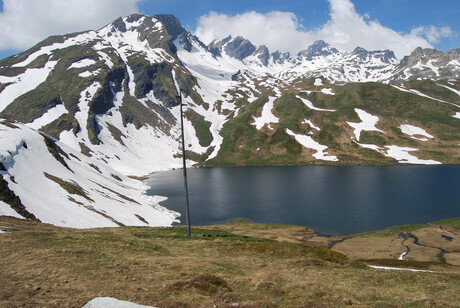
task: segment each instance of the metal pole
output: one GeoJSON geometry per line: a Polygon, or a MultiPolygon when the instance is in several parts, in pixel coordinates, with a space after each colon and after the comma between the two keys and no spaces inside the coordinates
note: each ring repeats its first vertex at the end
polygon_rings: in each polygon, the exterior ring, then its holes
{"type": "Polygon", "coordinates": [[[179,94],[180,111],[181,123],[181,134],[182,148],[183,168],[184,182],[185,198],[185,214],[186,218],[187,234],[189,238],[191,235],[189,208],[188,187],[187,178],[186,159],[185,150],[184,126],[183,123],[183,114],[182,93],[182,89],[180,89],[179,94]]]}

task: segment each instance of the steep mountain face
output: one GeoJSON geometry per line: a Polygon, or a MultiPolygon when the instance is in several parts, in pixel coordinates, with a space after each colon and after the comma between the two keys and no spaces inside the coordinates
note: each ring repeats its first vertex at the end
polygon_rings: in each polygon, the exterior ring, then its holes
{"type": "Polygon", "coordinates": [[[2,143],[0,151],[0,200],[0,215],[14,216],[20,218],[34,219],[60,226],[81,228],[104,227],[113,227],[127,225],[150,226],[169,226],[179,214],[166,210],[157,204],[161,199],[145,195],[145,185],[124,175],[52,138],[22,124],[0,121],[0,136],[2,143]]]}
{"type": "Polygon", "coordinates": [[[412,52],[410,56],[405,56],[398,66],[396,70],[394,79],[400,80],[417,79],[430,79],[434,80],[443,79],[456,79],[460,74],[460,49],[451,50],[446,52],[442,52],[432,49],[426,49],[418,48],[412,52]]]}
{"type": "MultiPolygon", "coordinates": [[[[13,207],[20,216],[28,215],[24,210],[46,222],[59,223],[35,206],[30,187],[49,187],[60,192],[68,201],[60,203],[62,207],[85,209],[95,208],[91,215],[106,215],[123,224],[168,224],[175,218],[165,210],[167,219],[156,222],[146,214],[141,215],[130,208],[125,216],[115,218],[116,209],[96,207],[105,203],[94,196],[98,193],[110,200],[119,188],[106,183],[113,173],[126,187],[126,195],[135,185],[124,175],[143,175],[156,171],[181,167],[181,158],[178,91],[182,90],[182,101],[185,105],[185,145],[190,164],[213,165],[284,164],[432,164],[460,162],[460,81],[459,49],[446,52],[419,49],[399,62],[391,51],[368,51],[358,47],[352,52],[339,51],[321,40],[295,55],[276,51],[271,54],[267,46],[256,46],[242,37],[229,37],[206,46],[181,26],[178,19],[171,15],[146,16],[136,14],[116,20],[100,30],[51,37],[23,53],[0,61],[0,118],[3,118],[1,151],[3,187],[4,197],[0,206],[10,213],[13,207]],[[61,168],[55,172],[53,163],[42,166],[38,160],[12,164],[24,140],[34,140],[34,156],[49,157],[48,148],[39,145],[48,141],[38,131],[49,136],[63,152],[54,158],[59,166],[63,160],[71,168],[61,168]],[[74,170],[76,161],[96,166],[91,174],[101,176],[84,185],[89,174],[74,170]],[[89,198],[77,198],[64,187],[74,187],[77,182],[89,198]],[[18,137],[7,146],[2,140],[19,131],[29,137],[18,137]],[[34,169],[36,176],[28,178],[24,170],[34,169]],[[93,183],[100,183],[109,189],[99,188],[93,183]]],[[[135,202],[151,208],[162,209],[153,200],[145,201],[131,197],[135,202]]],[[[61,206],[47,199],[47,203],[54,207],[61,206]]]]}

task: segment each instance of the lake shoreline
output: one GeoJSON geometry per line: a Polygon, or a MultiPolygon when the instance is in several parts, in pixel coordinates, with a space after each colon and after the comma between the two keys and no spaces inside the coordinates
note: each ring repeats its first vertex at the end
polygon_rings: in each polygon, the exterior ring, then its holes
{"type": "MultiPolygon", "coordinates": [[[[327,236],[348,235],[378,230],[397,225],[420,223],[460,216],[460,210],[454,201],[460,199],[460,194],[454,184],[459,181],[459,166],[406,166],[289,166],[213,167],[191,168],[188,173],[190,211],[192,225],[205,225],[222,224],[235,217],[246,217],[252,221],[308,226],[327,236]]],[[[150,187],[147,194],[165,196],[169,198],[159,204],[170,210],[184,214],[183,176],[181,169],[152,174],[144,183],[150,187]]]]}

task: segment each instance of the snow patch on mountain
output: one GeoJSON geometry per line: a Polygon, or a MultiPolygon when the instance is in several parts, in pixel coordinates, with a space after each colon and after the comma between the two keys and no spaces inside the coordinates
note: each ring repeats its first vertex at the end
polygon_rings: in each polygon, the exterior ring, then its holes
{"type": "Polygon", "coordinates": [[[17,218],[21,219],[25,219],[25,218],[12,209],[10,205],[0,200],[0,216],[8,216],[17,218]]]}
{"type": "Polygon", "coordinates": [[[303,135],[294,133],[294,132],[289,129],[286,129],[286,132],[290,135],[294,137],[295,137],[296,141],[298,142],[305,147],[308,148],[315,150],[317,152],[312,156],[319,160],[332,161],[336,162],[339,161],[337,157],[333,155],[329,155],[326,150],[327,146],[322,145],[317,142],[310,136],[303,135]]]}
{"type": "Polygon", "coordinates": [[[9,77],[0,75],[0,83],[5,84],[9,84],[0,94],[0,112],[2,111],[17,98],[23,94],[34,89],[42,83],[45,82],[51,72],[54,68],[58,61],[48,61],[43,68],[29,68],[23,73],[13,77],[9,77]]]}
{"type": "Polygon", "coordinates": [[[312,102],[307,99],[301,97],[299,96],[295,96],[299,99],[309,108],[313,110],[322,111],[330,112],[334,112],[337,110],[329,109],[325,109],[319,108],[314,106],[312,102]]]}
{"type": "Polygon", "coordinates": [[[378,152],[388,157],[390,157],[396,160],[400,163],[406,164],[429,165],[438,165],[443,163],[433,160],[424,160],[420,159],[413,155],[409,154],[409,152],[417,151],[419,149],[407,147],[402,147],[393,145],[382,147],[376,145],[370,144],[362,144],[355,141],[359,145],[364,148],[368,148],[378,152]]]}
{"type": "Polygon", "coordinates": [[[94,39],[96,35],[96,31],[90,31],[83,33],[79,34],[73,37],[67,38],[61,43],[54,43],[54,44],[41,47],[38,51],[32,53],[23,61],[15,64],[11,67],[25,67],[31,63],[39,57],[43,55],[51,55],[54,51],[77,45],[90,41],[94,39]]]}
{"type": "Polygon", "coordinates": [[[321,89],[321,92],[328,95],[335,95],[335,94],[332,89],[333,88],[325,88],[321,89]]]}
{"type": "Polygon", "coordinates": [[[79,74],[78,76],[82,78],[87,78],[93,76],[97,76],[100,72],[99,68],[98,70],[92,71],[86,71],[79,74]]]}
{"type": "Polygon", "coordinates": [[[93,99],[97,91],[102,85],[98,82],[93,82],[88,88],[81,92],[80,97],[78,105],[79,111],[75,114],[75,118],[78,122],[80,127],[80,131],[77,135],[81,141],[85,142],[89,140],[88,132],[87,128],[87,124],[89,113],[89,104],[93,99]]]}
{"type": "Polygon", "coordinates": [[[407,147],[402,147],[393,145],[391,146],[384,146],[387,150],[385,155],[389,157],[391,157],[395,159],[400,163],[416,164],[431,165],[436,165],[441,164],[440,162],[432,160],[424,160],[420,159],[413,155],[409,154],[409,152],[415,151],[419,150],[418,149],[407,147]]]}
{"type": "Polygon", "coordinates": [[[314,84],[316,86],[322,86],[323,84],[323,83],[322,79],[318,78],[316,78],[314,84]]]}
{"type": "Polygon", "coordinates": [[[411,138],[422,141],[428,141],[428,137],[429,139],[433,139],[434,137],[426,132],[424,129],[411,125],[400,125],[400,127],[399,127],[403,133],[408,135],[412,137],[411,138]],[[427,138],[414,137],[417,136],[417,135],[426,137],[427,138]]]}
{"type": "Polygon", "coordinates": [[[347,124],[354,128],[354,132],[356,140],[359,141],[360,139],[360,135],[362,131],[375,131],[383,133],[386,133],[379,129],[375,127],[379,120],[379,118],[378,117],[366,112],[366,111],[356,108],[355,107],[355,112],[357,113],[360,118],[362,122],[359,123],[347,122],[347,124]]]}
{"type": "MultiPolygon", "coordinates": [[[[447,89],[455,93],[460,96],[460,91],[451,87],[441,84],[438,84],[438,85],[447,89]]],[[[460,64],[459,65],[460,67],[460,64]]]]}
{"type": "Polygon", "coordinates": [[[64,104],[61,100],[61,103],[50,109],[39,118],[36,119],[32,122],[26,125],[34,129],[39,129],[52,122],[57,119],[64,114],[68,113],[68,111],[64,105],[64,104]]]}
{"type": "Polygon", "coordinates": [[[92,59],[86,58],[84,59],[83,59],[73,63],[68,69],[78,68],[82,68],[90,66],[96,64],[96,63],[97,62],[92,59]]]}
{"type": "Polygon", "coordinates": [[[270,97],[268,102],[264,104],[261,115],[260,117],[253,117],[254,121],[251,125],[255,125],[258,130],[262,129],[266,124],[269,129],[274,130],[272,129],[274,128],[270,127],[270,123],[279,123],[279,118],[275,116],[272,112],[272,110],[274,107],[274,101],[277,99],[274,97],[270,97]]]}
{"type": "Polygon", "coordinates": [[[429,96],[415,89],[408,89],[394,85],[391,85],[395,88],[401,91],[410,93],[426,98],[437,101],[443,103],[447,104],[460,108],[460,105],[455,104],[450,102],[429,96]]]}
{"type": "Polygon", "coordinates": [[[306,119],[302,122],[300,123],[302,124],[306,124],[310,125],[310,127],[318,131],[320,131],[320,127],[315,126],[311,120],[306,119]]]}

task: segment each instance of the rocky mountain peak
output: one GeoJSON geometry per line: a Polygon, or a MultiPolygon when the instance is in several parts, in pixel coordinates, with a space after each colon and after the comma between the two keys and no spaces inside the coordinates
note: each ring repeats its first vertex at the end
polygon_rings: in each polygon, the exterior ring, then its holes
{"type": "Polygon", "coordinates": [[[154,15],[153,17],[161,22],[165,27],[167,31],[172,37],[173,41],[174,40],[181,35],[187,32],[182,26],[178,18],[175,16],[171,14],[160,14],[158,15],[154,15]]]}
{"type": "Polygon", "coordinates": [[[312,60],[313,57],[324,56],[326,56],[340,52],[337,49],[332,47],[324,41],[322,40],[317,40],[310,46],[305,50],[303,50],[298,53],[298,57],[300,58],[304,58],[307,60],[312,60]]]}
{"type": "Polygon", "coordinates": [[[264,66],[267,66],[269,62],[270,56],[269,49],[264,45],[260,45],[254,53],[264,66]]]}
{"type": "Polygon", "coordinates": [[[444,52],[429,48],[425,49],[418,47],[410,55],[403,58],[400,62],[396,70],[395,76],[394,80],[415,79],[442,79],[457,78],[460,74],[460,49],[455,49],[444,52]]]}
{"type": "Polygon", "coordinates": [[[361,47],[357,47],[353,50],[352,54],[357,56],[357,57],[363,61],[364,61],[369,58],[380,59],[381,62],[386,63],[393,63],[397,61],[397,60],[393,52],[389,50],[385,50],[383,51],[379,50],[373,51],[369,51],[361,47]]]}
{"type": "Polygon", "coordinates": [[[248,40],[240,36],[239,36],[234,39],[228,42],[224,47],[226,54],[230,56],[239,60],[242,60],[247,57],[253,54],[256,50],[256,46],[255,46],[248,40]]]}

